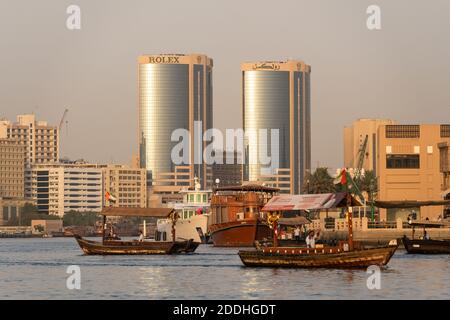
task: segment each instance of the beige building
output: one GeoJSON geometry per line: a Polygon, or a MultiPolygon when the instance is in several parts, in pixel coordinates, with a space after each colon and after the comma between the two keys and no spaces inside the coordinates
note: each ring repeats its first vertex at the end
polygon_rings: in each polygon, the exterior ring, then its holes
{"type": "Polygon", "coordinates": [[[0,197],[17,198],[24,198],[24,179],[25,157],[25,146],[19,143],[19,141],[10,139],[0,139],[0,197]]]}
{"type": "MultiPolygon", "coordinates": [[[[442,200],[445,189],[443,178],[443,171],[447,170],[441,160],[444,156],[442,152],[448,152],[442,145],[450,143],[450,125],[425,125],[381,125],[378,130],[378,156],[377,170],[379,178],[379,192],[378,199],[383,200],[416,200],[420,201],[435,200],[442,200]]],[[[418,218],[434,220],[443,214],[443,206],[431,206],[413,209],[418,213],[418,218]]],[[[380,213],[381,219],[393,221],[400,217],[406,219],[411,210],[383,209],[380,213]]]]}
{"type": "MultiPolygon", "coordinates": [[[[442,188],[443,192],[442,195],[445,200],[450,200],[450,148],[449,150],[450,143],[446,142],[442,142],[438,144],[440,155],[440,171],[442,175],[442,188]]],[[[444,217],[450,217],[450,206],[446,206],[444,209],[444,217]]],[[[443,136],[450,136],[450,126],[444,128],[443,136]]]]}
{"type": "Polygon", "coordinates": [[[17,115],[17,122],[13,123],[7,120],[0,120],[0,138],[10,138],[18,141],[18,143],[25,146],[25,165],[28,166],[32,164],[48,163],[50,162],[54,163],[59,161],[59,132],[57,127],[48,125],[46,121],[37,121],[34,114],[17,115]]]}
{"type": "Polygon", "coordinates": [[[261,180],[261,176],[268,176],[277,175],[276,170],[282,170],[284,175],[287,171],[290,176],[289,183],[289,193],[297,194],[301,192],[302,187],[306,173],[311,167],[311,96],[310,83],[311,67],[303,62],[296,60],[286,61],[263,61],[241,63],[242,81],[242,98],[243,128],[247,135],[243,145],[246,151],[243,172],[243,181],[256,181],[261,180]],[[267,132],[268,137],[272,135],[274,128],[279,133],[278,150],[269,150],[273,143],[268,139],[261,139],[261,130],[272,130],[267,132]],[[267,154],[278,155],[278,164],[272,159],[268,165],[265,160],[267,154]]]}
{"type": "Polygon", "coordinates": [[[349,168],[358,168],[359,164],[360,154],[363,153],[361,169],[368,170],[376,170],[377,152],[376,153],[377,143],[377,134],[378,128],[382,125],[389,125],[397,123],[393,120],[385,119],[359,119],[350,126],[344,128],[344,167],[349,168]]]}
{"type": "Polygon", "coordinates": [[[260,183],[266,186],[271,187],[279,188],[281,190],[278,192],[287,194],[291,193],[291,180],[290,169],[277,169],[274,174],[260,175],[258,178],[258,183],[260,183]]]}
{"type": "MultiPolygon", "coordinates": [[[[193,186],[194,176],[198,177],[202,186],[206,188],[208,168],[202,158],[206,142],[202,142],[203,133],[212,127],[213,112],[212,85],[212,78],[213,60],[204,54],[160,54],[156,55],[143,55],[138,58],[139,122],[139,151],[140,167],[147,169],[147,183],[149,187],[157,186],[172,186],[177,175],[176,166],[189,166],[189,174],[188,185],[193,186]],[[187,130],[189,137],[187,147],[182,153],[182,162],[172,160],[172,149],[180,143],[171,139],[173,133],[187,130]]],[[[177,135],[174,139],[180,139],[177,135]]]]}
{"type": "Polygon", "coordinates": [[[34,204],[34,202],[30,200],[21,198],[4,198],[0,197],[0,208],[1,212],[0,219],[0,226],[6,225],[11,220],[17,223],[17,219],[20,218],[21,211],[25,204],[28,203],[34,204]]]}
{"type": "Polygon", "coordinates": [[[102,169],[95,164],[89,164],[82,162],[74,162],[72,163],[38,164],[33,165],[26,169],[25,174],[25,196],[32,199],[36,204],[40,213],[55,215],[62,217],[65,213],[73,211],[84,212],[101,212],[103,204],[103,190],[102,169]]]}
{"type": "Polygon", "coordinates": [[[32,220],[31,223],[32,234],[46,234],[50,235],[54,233],[62,233],[64,230],[63,225],[63,221],[62,219],[59,219],[55,220],[32,220]]]}
{"type": "Polygon", "coordinates": [[[102,168],[103,174],[103,193],[109,192],[114,195],[117,199],[115,203],[106,203],[106,199],[103,196],[103,206],[107,206],[111,205],[115,207],[136,207],[145,208],[147,204],[147,194],[146,173],[146,169],[134,168],[123,165],[107,165],[102,168]]]}

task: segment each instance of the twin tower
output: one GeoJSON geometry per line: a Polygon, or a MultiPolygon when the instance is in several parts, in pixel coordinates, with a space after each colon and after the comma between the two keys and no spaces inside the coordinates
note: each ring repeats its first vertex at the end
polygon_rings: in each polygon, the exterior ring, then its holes
{"type": "MultiPolygon", "coordinates": [[[[212,181],[210,177],[211,169],[209,164],[194,162],[194,127],[200,125],[203,133],[213,127],[213,82],[212,78],[213,60],[206,55],[198,54],[162,54],[158,55],[143,55],[138,58],[139,98],[139,155],[141,167],[147,169],[149,186],[162,189],[172,186],[182,186],[193,185],[194,177],[198,177],[203,188],[211,187],[212,181]],[[188,163],[175,164],[172,158],[172,150],[179,143],[171,139],[174,129],[187,129],[190,133],[188,163]]],[[[234,127],[242,127],[245,133],[251,132],[267,132],[267,138],[261,139],[261,133],[255,139],[244,138],[242,181],[273,181],[275,186],[281,181],[287,186],[284,191],[297,194],[301,192],[305,174],[311,167],[311,114],[310,79],[311,67],[300,61],[290,60],[286,61],[270,61],[241,63],[242,81],[242,125],[238,124],[234,127]],[[268,156],[277,159],[276,167],[253,159],[262,159],[268,156]],[[271,141],[275,129],[278,142],[271,141]]],[[[200,144],[200,153],[207,145],[203,140],[200,144]]],[[[236,114],[228,116],[239,118],[236,114]]]]}

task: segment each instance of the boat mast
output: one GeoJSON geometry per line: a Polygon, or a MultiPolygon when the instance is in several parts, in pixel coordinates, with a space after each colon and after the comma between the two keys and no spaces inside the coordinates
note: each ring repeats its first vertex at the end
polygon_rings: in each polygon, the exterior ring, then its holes
{"type": "Polygon", "coordinates": [[[348,185],[347,187],[347,205],[348,225],[348,240],[349,250],[352,251],[354,246],[353,245],[353,228],[352,217],[351,198],[352,197],[350,193],[349,191],[348,193],[348,185]]]}
{"type": "Polygon", "coordinates": [[[105,237],[106,223],[106,215],[103,215],[102,231],[102,243],[106,242],[105,241],[105,237]]]}
{"type": "Polygon", "coordinates": [[[171,214],[172,226],[172,240],[175,244],[176,238],[176,234],[175,225],[177,221],[178,217],[178,213],[175,211],[174,210],[171,214]]]}

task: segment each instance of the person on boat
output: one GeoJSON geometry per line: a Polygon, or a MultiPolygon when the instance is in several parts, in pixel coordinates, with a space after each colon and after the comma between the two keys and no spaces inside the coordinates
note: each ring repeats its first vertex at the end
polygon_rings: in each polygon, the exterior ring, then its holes
{"type": "Polygon", "coordinates": [[[139,231],[139,236],[138,240],[139,242],[143,242],[144,240],[144,236],[142,231],[139,231]]]}
{"type": "Polygon", "coordinates": [[[316,234],[315,231],[311,230],[308,235],[306,239],[306,243],[308,248],[315,248],[315,242],[319,235],[320,231],[316,234]]]}
{"type": "Polygon", "coordinates": [[[299,226],[296,226],[295,230],[294,231],[294,235],[295,239],[297,242],[300,241],[300,233],[301,231],[299,226]]]}
{"type": "Polygon", "coordinates": [[[422,239],[425,240],[430,240],[430,237],[426,231],[425,229],[423,235],[422,239]]]}

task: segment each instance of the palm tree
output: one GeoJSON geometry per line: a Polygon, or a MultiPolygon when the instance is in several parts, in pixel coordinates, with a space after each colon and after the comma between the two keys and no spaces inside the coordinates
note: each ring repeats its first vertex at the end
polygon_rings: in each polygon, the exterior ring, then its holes
{"type": "Polygon", "coordinates": [[[363,173],[365,174],[358,177],[355,182],[361,192],[366,192],[368,196],[368,202],[372,202],[376,197],[378,190],[378,179],[373,170],[368,170],[363,173]]]}
{"type": "Polygon", "coordinates": [[[306,175],[302,190],[303,193],[313,194],[326,193],[330,193],[335,192],[334,180],[328,172],[328,168],[324,167],[319,167],[311,174],[309,171],[306,175]]]}

